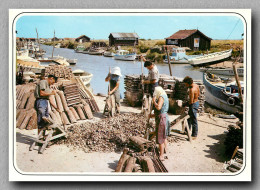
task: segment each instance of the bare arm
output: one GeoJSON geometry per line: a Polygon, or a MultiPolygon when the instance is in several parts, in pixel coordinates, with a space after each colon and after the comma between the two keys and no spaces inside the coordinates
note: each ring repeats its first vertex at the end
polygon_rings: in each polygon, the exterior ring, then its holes
{"type": "Polygon", "coordinates": [[[46,96],[55,95],[56,93],[56,91],[54,89],[51,93],[47,93],[43,90],[40,90],[40,96],[46,96]]]}
{"type": "Polygon", "coordinates": [[[109,73],[105,79],[106,82],[110,81],[110,78],[111,80],[109,73]]]}
{"type": "Polygon", "coordinates": [[[154,105],[157,110],[161,110],[162,106],[164,102],[164,100],[161,96],[159,99],[158,103],[157,104],[154,96],[153,101],[154,105]]]}

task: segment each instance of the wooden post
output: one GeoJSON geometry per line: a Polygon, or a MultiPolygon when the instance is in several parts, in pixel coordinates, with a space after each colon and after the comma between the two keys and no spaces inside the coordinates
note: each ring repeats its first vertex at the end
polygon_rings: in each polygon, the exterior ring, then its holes
{"type": "Polygon", "coordinates": [[[54,35],[53,42],[53,46],[52,57],[53,59],[53,56],[55,44],[54,41],[55,43],[55,29],[54,31],[54,35]]]}
{"type": "Polygon", "coordinates": [[[39,42],[37,29],[36,27],[37,38],[39,49],[39,51],[41,54],[40,49],[40,43],[39,42]]]}
{"type": "Polygon", "coordinates": [[[170,76],[172,76],[172,72],[170,63],[170,59],[168,50],[168,46],[166,46],[166,50],[168,62],[170,74],[170,76]]]}
{"type": "Polygon", "coordinates": [[[235,76],[236,82],[238,86],[239,90],[239,98],[242,104],[243,102],[242,90],[238,75],[235,63],[236,63],[237,59],[236,58],[235,62],[232,63],[233,69],[235,76]]]}

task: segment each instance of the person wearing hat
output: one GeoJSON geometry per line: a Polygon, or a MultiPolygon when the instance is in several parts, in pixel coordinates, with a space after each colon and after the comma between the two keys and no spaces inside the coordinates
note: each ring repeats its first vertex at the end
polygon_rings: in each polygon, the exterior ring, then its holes
{"type": "Polygon", "coordinates": [[[155,89],[153,96],[153,99],[152,99],[154,107],[154,114],[151,114],[150,117],[155,117],[156,127],[155,134],[150,138],[152,139],[156,134],[156,143],[159,144],[159,150],[160,154],[159,159],[163,161],[164,159],[164,153],[166,153],[167,145],[167,139],[166,139],[170,134],[170,124],[168,114],[169,104],[169,100],[166,93],[161,86],[156,86],[155,89]]]}
{"type": "Polygon", "coordinates": [[[120,94],[119,87],[120,83],[121,71],[119,67],[114,67],[112,70],[112,72],[108,74],[108,75],[105,79],[106,82],[110,81],[110,90],[109,95],[113,94],[115,95],[115,99],[117,108],[117,112],[120,113],[120,94]]]}
{"type": "Polygon", "coordinates": [[[149,86],[149,92],[151,95],[152,96],[154,92],[155,87],[158,86],[159,76],[159,72],[156,65],[152,63],[153,62],[146,60],[141,54],[141,58],[144,62],[144,67],[146,67],[147,68],[149,73],[148,74],[148,80],[145,80],[141,82],[144,84],[148,84],[149,86]]]}
{"type": "MultiPolygon", "coordinates": [[[[56,91],[51,89],[50,86],[56,82],[58,78],[53,75],[48,75],[48,76],[47,80],[40,80],[35,89],[34,94],[36,99],[35,106],[37,113],[37,119],[38,129],[38,133],[48,124],[46,121],[47,118],[49,118],[49,114],[48,109],[49,111],[48,104],[49,96],[51,95],[55,95],[56,93],[56,91]]],[[[58,108],[53,105],[52,106],[59,111],[58,108]]]]}

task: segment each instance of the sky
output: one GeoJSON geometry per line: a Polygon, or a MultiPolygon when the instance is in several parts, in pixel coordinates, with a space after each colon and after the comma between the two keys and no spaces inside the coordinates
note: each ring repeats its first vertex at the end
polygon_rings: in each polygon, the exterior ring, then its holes
{"type": "Polygon", "coordinates": [[[109,34],[113,32],[124,32],[129,33],[136,32],[141,39],[163,39],[170,36],[179,30],[190,29],[198,29],[207,36],[213,39],[220,39],[224,40],[241,39],[241,34],[244,33],[244,26],[242,21],[239,17],[233,16],[59,16],[23,16],[18,19],[16,23],[17,37],[33,38],[37,38],[36,27],[40,38],[49,38],[53,37],[55,29],[55,36],[59,38],[76,38],[83,34],[93,39],[108,39],[109,34]]]}

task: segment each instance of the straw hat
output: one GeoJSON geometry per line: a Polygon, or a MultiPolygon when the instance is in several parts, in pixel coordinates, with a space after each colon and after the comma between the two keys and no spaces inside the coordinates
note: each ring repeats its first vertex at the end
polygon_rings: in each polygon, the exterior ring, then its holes
{"type": "Polygon", "coordinates": [[[119,67],[114,67],[112,70],[111,74],[118,75],[118,76],[122,76],[121,73],[121,71],[119,67]]]}

